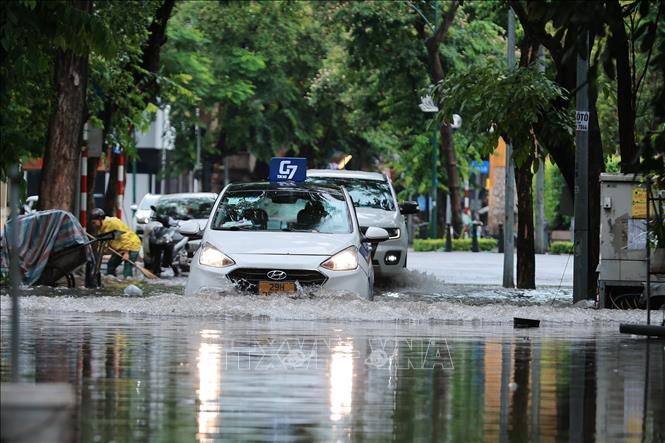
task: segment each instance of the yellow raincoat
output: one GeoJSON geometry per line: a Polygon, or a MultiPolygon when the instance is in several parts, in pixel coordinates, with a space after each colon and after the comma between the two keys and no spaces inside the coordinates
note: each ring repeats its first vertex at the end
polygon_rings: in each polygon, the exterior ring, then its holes
{"type": "Polygon", "coordinates": [[[141,240],[130,228],[119,219],[115,217],[105,217],[100,228],[99,233],[102,234],[116,230],[124,232],[123,234],[109,242],[109,247],[119,252],[129,251],[132,252],[136,252],[140,251],[141,245],[141,240]]]}

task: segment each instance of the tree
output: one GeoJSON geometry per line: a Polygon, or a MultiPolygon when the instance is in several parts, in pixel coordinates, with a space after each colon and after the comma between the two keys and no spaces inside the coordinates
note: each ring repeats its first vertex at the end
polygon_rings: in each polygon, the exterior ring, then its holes
{"type": "MultiPolygon", "coordinates": [[[[545,47],[551,58],[555,71],[555,82],[566,90],[573,92],[576,88],[576,71],[577,55],[588,58],[596,40],[603,33],[604,25],[596,20],[602,13],[600,2],[563,2],[547,3],[529,0],[525,1],[510,0],[510,4],[522,25],[525,35],[545,47]],[[554,27],[555,33],[549,33],[550,25],[554,27]]],[[[596,107],[598,93],[595,80],[597,67],[592,64],[589,76],[589,166],[586,177],[598,177],[604,168],[601,135],[596,107]]],[[[569,191],[575,190],[575,147],[573,138],[560,137],[550,133],[540,138],[547,152],[559,168],[566,181],[569,191]]],[[[599,238],[596,234],[589,237],[590,257],[587,272],[590,284],[588,297],[595,293],[596,277],[596,269],[599,258],[599,238]]],[[[590,180],[589,193],[589,207],[600,208],[600,185],[598,180],[590,180]]],[[[555,99],[553,105],[561,112],[573,113],[572,95],[555,99]]],[[[589,211],[588,225],[591,232],[599,232],[600,222],[600,211],[589,211]]],[[[544,121],[537,125],[547,129],[549,123],[544,121]]]]}
{"type": "MultiPolygon", "coordinates": [[[[38,205],[39,209],[57,208],[72,211],[77,175],[82,132],[85,116],[86,93],[89,71],[89,55],[94,45],[93,40],[85,35],[94,35],[93,27],[92,0],[69,0],[57,6],[58,10],[58,17],[63,21],[57,24],[61,27],[55,37],[55,56],[54,71],[55,99],[48,126],[38,205]],[[83,31],[77,41],[70,27],[83,31]]],[[[46,4],[41,6],[36,12],[44,17],[55,10],[53,5],[46,4]]]]}
{"type": "MultiPolygon", "coordinates": [[[[418,37],[423,43],[427,51],[427,57],[432,84],[436,85],[443,81],[445,75],[441,59],[440,46],[446,37],[455,17],[459,5],[459,1],[453,0],[442,15],[440,22],[436,19],[438,15],[438,2],[434,2],[435,14],[434,27],[430,35],[426,30],[425,16],[421,12],[415,22],[415,26],[418,37]]],[[[440,127],[441,149],[442,157],[444,161],[447,176],[448,194],[450,195],[452,220],[453,229],[460,234],[462,229],[461,208],[460,180],[454,143],[452,127],[449,123],[445,123],[440,127]]]]}
{"type": "Polygon", "coordinates": [[[477,65],[451,75],[435,89],[441,106],[438,116],[442,123],[450,122],[453,112],[459,112],[470,129],[486,140],[479,144],[484,147],[482,154],[487,156],[493,151],[497,134],[510,141],[514,148],[513,157],[516,167],[519,218],[518,223],[518,261],[517,266],[518,288],[535,288],[535,269],[533,240],[532,177],[532,168],[539,140],[545,139],[544,134],[557,132],[572,138],[572,118],[550,104],[557,99],[566,98],[566,92],[528,61],[533,60],[534,48],[531,42],[525,41],[522,46],[522,61],[519,69],[506,71],[493,65],[477,65]],[[548,122],[547,128],[543,127],[543,122],[548,122]]]}
{"type": "MultiPolygon", "coordinates": [[[[105,143],[119,143],[128,153],[133,154],[134,138],[134,129],[144,127],[147,120],[145,111],[156,110],[160,92],[160,84],[157,79],[160,66],[160,48],[166,41],[166,28],[176,0],[162,0],[143,3],[141,9],[129,11],[120,4],[113,4],[109,13],[110,18],[117,19],[124,17],[126,21],[120,29],[126,30],[121,35],[125,46],[115,59],[102,68],[109,68],[114,75],[106,78],[100,85],[109,82],[114,85],[103,94],[103,108],[101,112],[103,128],[103,139],[105,143]],[[131,19],[124,14],[132,14],[131,19]]],[[[112,155],[109,161],[109,178],[105,195],[104,211],[110,215],[117,209],[118,155],[112,155]]],[[[94,190],[94,174],[91,186],[94,190]]]]}

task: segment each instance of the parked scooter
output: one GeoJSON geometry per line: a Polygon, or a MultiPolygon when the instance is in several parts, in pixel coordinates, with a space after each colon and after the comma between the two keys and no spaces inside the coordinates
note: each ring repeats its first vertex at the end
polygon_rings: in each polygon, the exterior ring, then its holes
{"type": "Polygon", "coordinates": [[[151,221],[144,226],[144,232],[142,241],[144,257],[144,262],[148,270],[159,276],[162,268],[171,267],[175,276],[179,276],[182,265],[187,263],[187,255],[186,246],[189,239],[178,232],[177,227],[177,222],[169,216],[165,214],[159,214],[154,207],[151,207],[153,214],[151,221]]]}

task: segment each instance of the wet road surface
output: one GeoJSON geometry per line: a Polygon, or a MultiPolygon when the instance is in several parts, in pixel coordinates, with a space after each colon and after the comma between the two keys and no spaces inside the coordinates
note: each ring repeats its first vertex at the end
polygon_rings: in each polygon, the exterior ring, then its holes
{"type": "MultiPolygon", "coordinates": [[[[28,382],[69,382],[77,391],[76,441],[236,441],[240,440],[367,441],[662,441],[665,437],[665,342],[618,334],[618,322],[643,321],[644,311],[599,311],[569,304],[570,293],[557,290],[519,291],[440,284],[414,273],[392,286],[383,286],[373,303],[338,294],[302,299],[214,294],[184,299],[179,285],[152,286],[142,298],[121,297],[108,288],[101,292],[81,290],[28,291],[21,301],[21,380],[28,382]],[[513,315],[543,319],[539,329],[512,329],[513,315]]],[[[9,298],[2,296],[0,378],[9,381],[9,298]]]]}

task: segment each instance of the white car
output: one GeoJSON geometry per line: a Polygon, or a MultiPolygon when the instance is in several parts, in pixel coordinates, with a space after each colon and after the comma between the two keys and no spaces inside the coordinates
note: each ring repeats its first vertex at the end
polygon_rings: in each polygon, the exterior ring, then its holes
{"type": "MultiPolygon", "coordinates": [[[[205,290],[225,290],[231,287],[240,291],[260,294],[310,292],[320,289],[353,292],[366,299],[371,299],[374,279],[369,243],[377,243],[388,239],[388,232],[372,226],[363,234],[360,230],[351,198],[345,190],[336,186],[328,187],[289,182],[285,183],[257,183],[231,184],[223,190],[216,202],[203,234],[202,244],[194,256],[185,290],[186,296],[205,290]]],[[[182,235],[192,235],[199,225],[195,222],[186,222],[179,228],[182,235]]]]}
{"type": "Polygon", "coordinates": [[[138,205],[132,204],[130,207],[134,214],[134,229],[139,236],[143,234],[144,227],[150,220],[152,213],[151,206],[155,204],[160,197],[160,194],[152,194],[148,193],[143,197],[138,205]]]}
{"type": "Polygon", "coordinates": [[[307,171],[307,182],[319,184],[332,184],[342,186],[349,192],[355,206],[361,230],[365,230],[370,226],[381,227],[389,233],[389,240],[379,244],[374,256],[373,262],[376,273],[383,275],[394,275],[407,265],[408,235],[404,215],[412,214],[418,212],[418,206],[416,202],[405,202],[398,206],[395,190],[390,181],[383,173],[343,170],[312,169],[307,171]]]}

